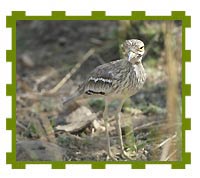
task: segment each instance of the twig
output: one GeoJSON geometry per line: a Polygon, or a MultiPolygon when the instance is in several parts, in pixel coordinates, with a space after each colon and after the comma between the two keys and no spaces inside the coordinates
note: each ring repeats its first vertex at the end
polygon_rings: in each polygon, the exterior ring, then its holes
{"type": "Polygon", "coordinates": [[[49,69],[47,75],[43,75],[35,79],[34,79],[37,85],[38,85],[45,81],[49,78],[56,74],[57,73],[55,69],[54,68],[50,68],[50,72],[49,69]]]}
{"type": "Polygon", "coordinates": [[[18,121],[16,121],[16,125],[21,128],[25,130],[28,129],[18,121]]]}
{"type": "Polygon", "coordinates": [[[168,155],[164,161],[168,161],[172,156],[174,156],[175,153],[176,155],[177,150],[175,150],[169,155],[168,155]]]}
{"type": "Polygon", "coordinates": [[[158,123],[160,123],[160,121],[152,121],[152,122],[145,124],[142,125],[134,128],[134,132],[135,131],[143,129],[148,128],[148,127],[158,123]]]}
{"type": "Polygon", "coordinates": [[[171,139],[170,139],[164,144],[160,158],[160,161],[165,161],[170,150],[171,144],[171,139]]]}
{"type": "Polygon", "coordinates": [[[34,101],[38,101],[42,95],[41,93],[34,92],[30,92],[28,93],[18,94],[20,98],[22,98],[29,99],[34,101]]]}
{"type": "Polygon", "coordinates": [[[55,87],[50,90],[45,92],[44,95],[51,95],[55,93],[69,80],[73,74],[77,72],[77,71],[81,66],[90,56],[94,54],[95,51],[92,47],[83,57],[81,61],[80,59],[80,62],[76,64],[72,70],[67,74],[65,76],[55,87]]]}
{"type": "Polygon", "coordinates": [[[38,86],[42,83],[46,81],[48,79],[56,74],[58,72],[53,68],[49,68],[51,69],[46,72],[48,74],[44,75],[43,75],[37,78],[32,79],[35,80],[36,84],[34,88],[34,91],[38,91],[38,86]]]}
{"type": "Polygon", "coordinates": [[[97,57],[97,60],[101,63],[99,64],[104,64],[105,62],[98,53],[97,55],[96,53],[95,57],[97,57]]]}
{"type": "Polygon", "coordinates": [[[172,135],[174,136],[168,138],[162,142],[157,146],[156,147],[154,150],[158,149],[159,148],[166,144],[168,142],[174,139],[175,137],[176,139],[177,134],[172,135]]]}

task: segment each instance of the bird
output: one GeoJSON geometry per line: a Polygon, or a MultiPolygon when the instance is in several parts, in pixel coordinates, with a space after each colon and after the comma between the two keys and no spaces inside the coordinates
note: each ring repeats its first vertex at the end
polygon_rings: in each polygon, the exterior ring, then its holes
{"type": "Polygon", "coordinates": [[[112,61],[108,63],[103,64],[97,67],[89,74],[87,78],[70,97],[63,97],[63,104],[69,103],[73,100],[75,100],[82,95],[92,96],[93,95],[99,95],[103,97],[105,101],[105,106],[103,114],[104,124],[105,122],[105,128],[107,143],[107,149],[108,157],[113,160],[117,160],[115,155],[112,153],[111,148],[109,132],[108,113],[108,106],[112,101],[117,100],[118,104],[115,114],[116,123],[116,127],[118,134],[121,155],[128,159],[131,159],[127,154],[125,150],[124,151],[124,146],[122,136],[121,125],[121,121],[120,113],[123,105],[126,99],[136,94],[143,86],[145,82],[146,78],[146,73],[142,63],[142,59],[145,51],[144,44],[141,40],[137,39],[130,39],[125,41],[120,45],[123,55],[122,59],[112,61]]]}

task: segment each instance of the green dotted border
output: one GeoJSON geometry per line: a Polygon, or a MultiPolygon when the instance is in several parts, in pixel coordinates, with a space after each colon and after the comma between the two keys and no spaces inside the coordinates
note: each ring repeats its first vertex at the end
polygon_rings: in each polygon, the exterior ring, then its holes
{"type": "Polygon", "coordinates": [[[7,62],[11,62],[12,66],[12,84],[7,84],[6,89],[6,95],[12,97],[12,117],[7,119],[6,126],[7,130],[12,130],[12,152],[8,152],[6,156],[6,164],[12,164],[12,169],[25,169],[27,164],[51,164],[53,169],[65,169],[67,164],[91,164],[91,169],[105,169],[107,164],[131,164],[133,169],[145,169],[146,164],[171,164],[171,169],[185,169],[185,164],[191,164],[191,153],[185,151],[185,131],[191,129],[191,121],[189,118],[185,118],[185,97],[191,95],[191,85],[185,83],[185,63],[190,62],[191,56],[191,51],[185,49],[185,29],[191,26],[191,16],[186,16],[184,11],[172,11],[170,16],[146,16],[144,11],[133,11],[130,16],[106,16],[106,11],[93,11],[91,16],[67,16],[65,11],[52,11],[52,16],[26,16],[26,11],[13,11],[11,16],[7,16],[6,23],[7,28],[12,28],[12,50],[7,50],[6,56],[7,62]],[[182,63],[182,101],[182,135],[183,139],[182,148],[182,160],[180,161],[123,161],[85,161],[59,161],[16,161],[16,21],[19,20],[182,20],[182,54],[183,58],[182,63]]]}

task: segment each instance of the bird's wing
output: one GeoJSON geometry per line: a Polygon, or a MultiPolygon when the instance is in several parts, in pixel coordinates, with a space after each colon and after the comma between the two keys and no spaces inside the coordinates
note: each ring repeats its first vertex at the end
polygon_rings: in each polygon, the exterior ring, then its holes
{"type": "Polygon", "coordinates": [[[88,78],[84,84],[83,85],[83,89],[86,94],[90,95],[94,94],[98,94],[105,95],[111,92],[112,92],[112,85],[114,80],[116,80],[119,75],[121,65],[119,65],[123,62],[120,60],[116,60],[118,61],[115,61],[101,65],[94,69],[90,74],[88,78]]]}

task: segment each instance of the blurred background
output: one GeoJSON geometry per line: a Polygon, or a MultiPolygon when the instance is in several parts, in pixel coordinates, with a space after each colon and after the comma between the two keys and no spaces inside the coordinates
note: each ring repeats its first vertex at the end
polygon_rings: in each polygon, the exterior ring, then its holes
{"type": "MultiPolygon", "coordinates": [[[[104,102],[102,98],[81,98],[67,105],[63,106],[61,100],[65,96],[70,96],[84,80],[93,69],[99,65],[122,58],[120,46],[126,39],[141,39],[145,44],[145,48],[146,52],[143,58],[143,64],[147,74],[147,79],[145,84],[141,91],[127,100],[122,109],[122,130],[127,152],[131,154],[134,160],[152,161],[156,160],[165,161],[181,160],[182,146],[182,127],[181,125],[182,115],[182,21],[92,21],[79,20],[75,21],[17,21],[17,32],[16,36],[17,56],[17,71],[16,75],[17,85],[16,107],[17,160],[35,161],[56,160],[76,161],[85,160],[94,160],[103,161],[107,159],[104,120],[103,122],[102,115],[104,108],[104,102]]],[[[111,103],[110,108],[110,132],[113,151],[118,155],[117,137],[115,127],[115,121],[112,113],[115,112],[115,103],[111,103]]],[[[117,159],[122,160],[119,154],[117,159]]]]}

